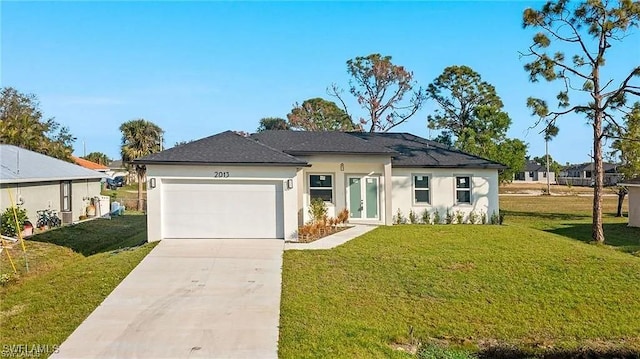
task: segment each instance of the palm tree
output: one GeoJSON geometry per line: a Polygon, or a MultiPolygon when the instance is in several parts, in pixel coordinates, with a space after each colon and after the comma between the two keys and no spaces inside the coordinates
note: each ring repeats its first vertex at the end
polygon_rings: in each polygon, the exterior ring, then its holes
{"type": "Polygon", "coordinates": [[[560,129],[553,124],[550,124],[545,128],[544,133],[545,146],[546,166],[547,188],[547,195],[551,195],[550,190],[550,181],[549,170],[550,164],[549,157],[548,144],[552,139],[558,135],[559,130],[560,129]]]}
{"type": "MultiPolygon", "coordinates": [[[[161,151],[162,147],[162,137],[163,131],[160,127],[149,121],[142,119],[136,119],[124,123],[119,127],[122,134],[122,139],[121,152],[123,164],[128,163],[138,158],[161,151]]],[[[142,199],[143,183],[146,172],[146,166],[142,165],[136,164],[135,169],[138,179],[138,197],[137,210],[143,210],[143,197],[142,199]]]]}

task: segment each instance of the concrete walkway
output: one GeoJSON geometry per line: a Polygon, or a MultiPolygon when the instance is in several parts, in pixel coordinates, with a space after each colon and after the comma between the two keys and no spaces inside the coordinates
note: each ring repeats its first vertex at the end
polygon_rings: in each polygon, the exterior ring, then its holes
{"type": "Polygon", "coordinates": [[[334,248],[347,242],[378,227],[374,225],[355,225],[351,228],[320,239],[310,243],[285,243],[285,250],[310,250],[329,249],[334,248]]]}
{"type": "Polygon", "coordinates": [[[283,241],[272,239],[190,239],[162,241],[70,336],[51,358],[276,358],[277,354],[283,241]]]}

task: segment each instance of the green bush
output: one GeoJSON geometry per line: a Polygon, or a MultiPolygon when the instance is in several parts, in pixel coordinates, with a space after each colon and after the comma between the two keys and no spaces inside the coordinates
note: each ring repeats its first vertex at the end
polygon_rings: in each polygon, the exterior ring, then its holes
{"type": "Polygon", "coordinates": [[[447,208],[445,216],[445,223],[447,224],[451,224],[453,223],[455,218],[453,213],[447,208]]]}
{"type": "Polygon", "coordinates": [[[0,225],[0,234],[11,237],[17,237],[18,231],[21,232],[24,228],[24,222],[28,221],[27,212],[25,209],[18,207],[9,207],[4,211],[0,217],[1,224],[0,225]],[[16,227],[16,223],[14,215],[14,209],[15,209],[18,221],[20,225],[19,230],[16,227]]]}
{"type": "Polygon", "coordinates": [[[441,224],[442,221],[441,216],[439,212],[440,211],[436,209],[434,213],[433,222],[433,224],[441,224]]]}
{"type": "Polygon", "coordinates": [[[423,213],[422,211],[421,219],[423,224],[429,224],[431,223],[430,212],[429,213],[428,209],[424,209],[423,213]]]}
{"type": "Polygon", "coordinates": [[[404,216],[400,208],[398,208],[397,213],[393,218],[393,220],[394,224],[398,225],[407,223],[407,220],[404,216]]]}
{"type": "Polygon", "coordinates": [[[312,199],[308,210],[313,222],[316,223],[322,221],[326,217],[327,213],[327,207],[324,201],[320,197],[312,199]]]}
{"type": "Polygon", "coordinates": [[[409,213],[409,222],[412,224],[417,224],[418,222],[418,218],[415,212],[412,208],[409,213]]]}
{"type": "Polygon", "coordinates": [[[457,210],[455,213],[456,223],[459,224],[464,224],[464,212],[457,210]]]}

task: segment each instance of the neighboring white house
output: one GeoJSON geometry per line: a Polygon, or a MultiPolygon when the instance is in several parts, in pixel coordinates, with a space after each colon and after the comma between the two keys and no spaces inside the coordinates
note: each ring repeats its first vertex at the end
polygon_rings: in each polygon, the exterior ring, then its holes
{"type": "Polygon", "coordinates": [[[298,227],[310,219],[308,209],[312,198],[322,198],[328,206],[328,215],[333,216],[346,207],[350,212],[350,223],[390,225],[398,209],[407,217],[411,209],[419,214],[425,210],[432,213],[437,210],[443,218],[447,210],[490,215],[498,212],[498,171],[506,167],[501,164],[451,149],[438,143],[405,133],[355,133],[333,132],[268,131],[245,137],[228,131],[133,161],[147,166],[147,206],[148,241],[172,238],[275,238],[296,239],[298,227]]]}
{"type": "Polygon", "coordinates": [[[514,177],[514,183],[529,183],[533,182],[540,183],[547,183],[547,176],[549,176],[549,183],[556,184],[555,173],[550,171],[548,174],[546,170],[546,167],[539,164],[534,161],[528,160],[523,171],[518,173],[514,177]]]}
{"type": "MultiPolygon", "coordinates": [[[[560,171],[559,176],[557,180],[558,184],[563,185],[588,186],[593,186],[594,180],[593,181],[594,164],[592,163],[586,163],[567,166],[560,171]]],[[[620,181],[622,176],[617,171],[617,165],[613,163],[603,162],[604,175],[603,179],[605,187],[606,186],[616,185],[620,181]]]]}
{"type": "Polygon", "coordinates": [[[629,191],[629,226],[634,227],[640,227],[640,178],[634,178],[636,179],[625,180],[619,184],[627,187],[629,191]]]}
{"type": "Polygon", "coordinates": [[[104,174],[64,161],[38,153],[10,145],[0,144],[0,210],[4,210],[11,206],[11,199],[27,211],[29,219],[35,226],[38,216],[36,211],[46,209],[56,210],[65,223],[78,220],[80,215],[84,215],[90,199],[100,195],[101,186],[100,181],[104,174]]]}

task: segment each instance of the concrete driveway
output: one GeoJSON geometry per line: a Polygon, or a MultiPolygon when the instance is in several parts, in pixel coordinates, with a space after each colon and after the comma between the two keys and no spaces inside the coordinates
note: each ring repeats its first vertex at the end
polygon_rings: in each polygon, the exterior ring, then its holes
{"type": "Polygon", "coordinates": [[[51,358],[277,358],[277,350],[281,281],[282,256],[284,241],[275,239],[178,239],[162,241],[73,333],[61,346],[59,351],[51,358]]]}

